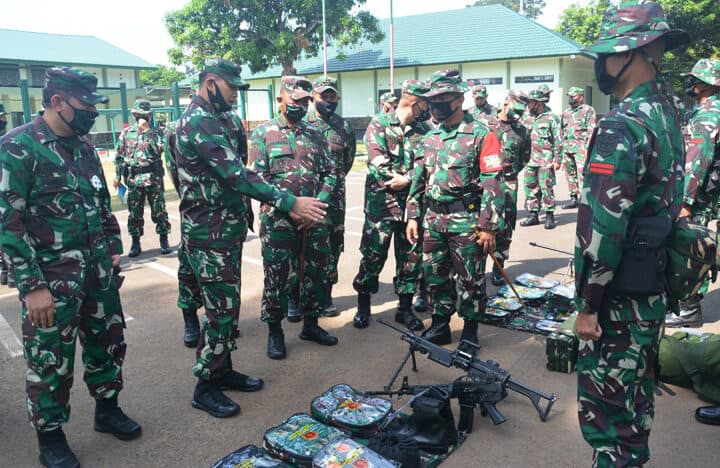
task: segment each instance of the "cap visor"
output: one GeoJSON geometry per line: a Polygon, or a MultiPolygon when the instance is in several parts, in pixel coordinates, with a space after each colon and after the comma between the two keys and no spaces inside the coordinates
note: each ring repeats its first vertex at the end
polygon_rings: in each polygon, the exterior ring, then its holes
{"type": "Polygon", "coordinates": [[[290,97],[294,100],[298,100],[308,98],[312,95],[308,92],[303,90],[298,90],[296,89],[290,93],[290,97]]]}
{"type": "Polygon", "coordinates": [[[449,93],[460,94],[464,94],[463,91],[457,88],[441,88],[437,89],[433,89],[427,93],[423,95],[424,97],[429,98],[443,94],[449,93]]]}
{"type": "Polygon", "coordinates": [[[107,96],[96,93],[91,93],[86,95],[80,96],[75,96],[81,101],[86,104],[93,105],[100,103],[105,103],[109,102],[109,97],[107,96]]]}
{"type": "Polygon", "coordinates": [[[318,94],[325,92],[323,91],[331,90],[335,92],[336,93],[338,93],[338,91],[335,87],[331,86],[319,86],[321,87],[317,87],[313,88],[315,92],[320,93],[318,94]]]}
{"type": "Polygon", "coordinates": [[[687,44],[691,42],[692,38],[690,34],[684,30],[676,29],[672,29],[666,33],[661,36],[665,41],[666,45],[666,51],[672,50],[687,44]]]}

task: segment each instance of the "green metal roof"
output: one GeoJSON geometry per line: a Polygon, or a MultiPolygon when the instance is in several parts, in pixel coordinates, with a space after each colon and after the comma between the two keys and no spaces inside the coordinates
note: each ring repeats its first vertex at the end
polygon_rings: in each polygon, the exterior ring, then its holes
{"type": "Polygon", "coordinates": [[[157,68],[156,66],[105,41],[93,36],[69,35],[43,33],[4,29],[0,29],[0,44],[5,44],[0,50],[0,62],[58,65],[77,65],[143,69],[157,68]]]}
{"type": "MultiPolygon", "coordinates": [[[[566,37],[543,26],[503,6],[497,4],[449,11],[398,17],[394,19],[395,38],[395,67],[401,67],[456,63],[549,57],[582,54],[580,45],[566,37]]],[[[385,33],[384,40],[376,44],[365,42],[345,50],[346,58],[342,61],[337,58],[337,51],[332,47],[328,47],[328,71],[333,72],[389,68],[389,19],[380,19],[380,27],[385,33]]],[[[310,74],[323,73],[322,52],[319,56],[298,60],[295,65],[299,74],[310,74]]],[[[274,66],[263,72],[252,75],[246,79],[256,79],[282,76],[281,66],[274,66]]]]}

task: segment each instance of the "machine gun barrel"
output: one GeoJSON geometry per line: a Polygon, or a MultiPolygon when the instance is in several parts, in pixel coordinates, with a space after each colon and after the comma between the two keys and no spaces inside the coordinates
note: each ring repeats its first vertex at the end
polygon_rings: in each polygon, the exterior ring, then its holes
{"type": "Polygon", "coordinates": [[[531,246],[536,247],[560,253],[573,257],[574,255],[573,253],[547,246],[543,244],[534,242],[529,242],[530,247],[531,246]]]}

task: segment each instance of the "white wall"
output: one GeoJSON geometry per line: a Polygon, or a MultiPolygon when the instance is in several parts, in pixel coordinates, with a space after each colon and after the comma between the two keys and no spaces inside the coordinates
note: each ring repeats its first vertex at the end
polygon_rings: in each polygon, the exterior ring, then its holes
{"type": "Polygon", "coordinates": [[[357,72],[341,73],[340,92],[342,99],[342,107],[341,112],[344,117],[362,117],[374,115],[375,111],[376,90],[373,88],[374,82],[374,76],[372,71],[361,71],[357,72]]]}
{"type": "MultiPolygon", "coordinates": [[[[604,114],[609,110],[610,100],[609,96],[602,94],[597,86],[594,75],[594,63],[591,59],[581,56],[575,56],[575,58],[569,57],[563,58],[562,86],[565,94],[570,87],[578,86],[584,89],[588,86],[592,86],[592,104],[598,114],[604,114]]],[[[586,95],[586,102],[589,102],[589,96],[586,95]]]]}
{"type": "MultiPolygon", "coordinates": [[[[254,91],[249,91],[246,93],[247,97],[247,120],[254,121],[262,121],[267,120],[270,118],[268,106],[268,97],[266,92],[254,91]]],[[[269,79],[257,80],[249,81],[251,89],[259,89],[266,90],[268,85],[273,81],[269,79]]]]}
{"type": "MultiPolygon", "coordinates": [[[[120,86],[120,82],[126,83],[127,88],[131,89],[136,87],[135,78],[135,71],[132,69],[127,69],[107,68],[107,82],[104,86],[109,87],[117,88],[120,86]]],[[[99,80],[102,80],[102,74],[98,75],[99,80]]]]}
{"type": "Polygon", "coordinates": [[[528,92],[543,84],[547,84],[553,91],[548,104],[554,113],[561,113],[564,108],[566,100],[560,87],[560,71],[558,58],[548,58],[546,59],[516,60],[511,62],[510,67],[510,79],[509,88],[518,91],[523,91],[528,92]],[[552,76],[552,82],[539,82],[527,83],[517,82],[518,77],[537,76],[543,75],[552,76]]]}
{"type": "MultiPolygon", "coordinates": [[[[486,85],[488,92],[488,102],[495,106],[499,106],[504,100],[507,94],[507,64],[504,60],[500,62],[485,62],[462,64],[462,75],[464,81],[481,79],[498,78],[502,78],[502,83],[494,85],[486,85]]],[[[464,104],[464,108],[469,108],[475,105],[474,100],[469,91],[466,95],[466,99],[464,104]]]]}

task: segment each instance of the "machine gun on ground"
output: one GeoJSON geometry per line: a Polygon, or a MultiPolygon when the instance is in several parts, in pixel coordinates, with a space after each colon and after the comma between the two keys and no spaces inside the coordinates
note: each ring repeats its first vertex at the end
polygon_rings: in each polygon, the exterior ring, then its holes
{"type": "MultiPolygon", "coordinates": [[[[400,333],[403,341],[409,342],[410,350],[384,389],[378,392],[366,392],[370,394],[399,395],[416,395],[431,386],[410,386],[404,376],[402,386],[397,390],[392,390],[393,384],[411,356],[413,361],[413,371],[417,371],[415,355],[416,351],[427,355],[429,359],[446,367],[457,367],[468,374],[450,384],[433,386],[444,389],[452,398],[458,398],[461,408],[460,423],[458,429],[470,433],[472,429],[474,408],[479,405],[483,416],[488,415],[496,426],[508,420],[496,407],[497,403],[507,397],[509,389],[525,396],[531,401],[542,421],[546,421],[549,413],[557,398],[556,394],[548,394],[532,388],[513,380],[508,372],[502,369],[497,362],[479,360],[472,355],[459,349],[448,350],[410,332],[398,328],[381,320],[377,321],[400,333]],[[547,401],[546,407],[542,407],[542,399],[547,401]]],[[[469,341],[462,341],[468,346],[478,347],[469,341]]]]}

